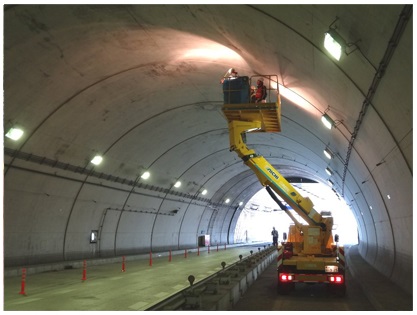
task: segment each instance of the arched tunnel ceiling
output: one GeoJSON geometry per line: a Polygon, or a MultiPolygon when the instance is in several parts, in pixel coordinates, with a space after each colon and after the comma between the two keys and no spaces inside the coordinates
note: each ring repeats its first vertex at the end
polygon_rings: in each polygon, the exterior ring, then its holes
{"type": "MultiPolygon", "coordinates": [[[[75,5],[4,6],[4,130],[19,124],[26,132],[18,143],[5,138],[5,200],[9,191],[42,191],[46,194],[58,193],[59,188],[44,178],[40,182],[38,172],[82,182],[86,175],[98,185],[138,183],[174,194],[172,186],[178,178],[183,183],[178,193],[181,197],[194,196],[209,204],[221,204],[226,196],[236,203],[248,199],[261,188],[256,178],[229,148],[227,123],[221,111],[223,99],[220,77],[232,66],[242,75],[276,74],[282,91],[282,132],[274,134],[248,134],[248,145],[267,158],[284,176],[302,177],[321,182],[329,178],[325,171],[328,166],[334,171],[335,190],[345,198],[358,220],[360,237],[377,248],[381,242],[395,244],[395,250],[408,257],[411,251],[401,242],[409,236],[412,212],[412,15],[400,5],[75,5]],[[323,47],[324,34],[332,24],[350,45],[339,63],[332,59],[323,47]],[[335,128],[327,131],[319,119],[325,112],[337,122],[335,128]],[[89,161],[97,152],[105,158],[101,165],[94,167],[89,161]],[[327,146],[336,157],[330,163],[322,153],[327,146]],[[147,169],[152,173],[146,184],[139,176],[147,169]],[[290,99],[288,90],[298,96],[299,100],[290,99]],[[386,200],[388,193],[396,206],[386,200]],[[201,196],[202,189],[207,189],[208,195],[201,196]],[[30,174],[16,176],[27,170],[30,174]]],[[[107,191],[98,189],[95,196],[85,198],[107,200],[107,191]]],[[[80,202],[80,192],[68,203],[80,202]]],[[[167,204],[166,211],[174,207],[167,204]]]]}

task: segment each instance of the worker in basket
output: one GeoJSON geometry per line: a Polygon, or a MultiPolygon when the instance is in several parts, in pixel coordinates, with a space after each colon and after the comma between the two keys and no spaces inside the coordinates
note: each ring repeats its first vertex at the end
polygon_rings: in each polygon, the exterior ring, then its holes
{"type": "Polygon", "coordinates": [[[264,86],[263,78],[257,80],[257,85],[255,95],[255,103],[264,103],[266,102],[267,92],[265,84],[264,86]]]}

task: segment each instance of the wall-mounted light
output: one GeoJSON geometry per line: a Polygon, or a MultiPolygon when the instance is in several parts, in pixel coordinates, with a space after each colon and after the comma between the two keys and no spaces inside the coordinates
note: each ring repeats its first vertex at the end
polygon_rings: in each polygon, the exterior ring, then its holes
{"type": "Polygon", "coordinates": [[[174,185],[175,188],[179,188],[181,185],[181,181],[177,181],[174,185]]]}
{"type": "Polygon", "coordinates": [[[202,195],[206,195],[208,191],[206,190],[208,189],[204,189],[201,193],[202,195]]]}
{"type": "Polygon", "coordinates": [[[330,178],[327,182],[332,186],[334,185],[333,181],[330,180],[330,178]]]}
{"type": "Polygon", "coordinates": [[[239,202],[239,206],[242,206],[243,204],[243,202],[239,202]]]}
{"type": "Polygon", "coordinates": [[[230,202],[230,199],[228,197],[225,201],[226,204],[230,202]]]}
{"type": "Polygon", "coordinates": [[[330,129],[335,125],[335,121],[329,117],[329,115],[325,113],[321,118],[321,120],[325,126],[329,129],[330,129]]]}
{"type": "Polygon", "coordinates": [[[328,166],[325,170],[328,175],[330,176],[334,173],[333,172],[328,166]]]}
{"type": "Polygon", "coordinates": [[[24,133],[24,131],[22,129],[14,127],[13,127],[8,130],[8,132],[4,135],[7,137],[15,141],[19,140],[21,138],[24,133]]]}
{"type": "Polygon", "coordinates": [[[100,165],[102,163],[103,159],[103,157],[99,155],[96,155],[91,161],[92,164],[96,165],[100,165]]]}
{"type": "Polygon", "coordinates": [[[329,159],[332,159],[333,158],[333,154],[327,147],[324,151],[325,156],[329,159]]]}
{"type": "Polygon", "coordinates": [[[324,46],[331,55],[339,62],[342,52],[344,52],[346,48],[346,41],[339,35],[335,29],[331,28],[329,28],[329,30],[325,33],[324,46]]]}
{"type": "Polygon", "coordinates": [[[150,177],[150,172],[146,171],[141,175],[141,178],[146,180],[147,179],[150,177]]]}
{"type": "Polygon", "coordinates": [[[97,243],[98,239],[98,230],[92,230],[90,234],[90,243],[97,243]]]}
{"type": "Polygon", "coordinates": [[[335,22],[339,20],[337,16],[336,18],[329,27],[329,30],[325,34],[324,42],[324,46],[329,53],[339,62],[343,51],[347,55],[357,50],[358,50],[362,53],[357,45],[358,40],[355,42],[348,42],[336,31],[336,27],[332,27],[335,22]],[[348,53],[347,48],[349,48],[349,52],[348,53]]]}

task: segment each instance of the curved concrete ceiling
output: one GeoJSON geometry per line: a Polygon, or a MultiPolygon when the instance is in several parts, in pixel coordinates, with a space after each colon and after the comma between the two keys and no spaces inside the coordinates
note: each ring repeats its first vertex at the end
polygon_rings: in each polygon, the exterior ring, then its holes
{"type": "Polygon", "coordinates": [[[210,234],[213,243],[233,242],[234,227],[240,212],[237,203],[248,201],[261,187],[256,177],[229,149],[227,122],[221,112],[223,97],[219,80],[228,68],[235,67],[240,75],[277,74],[282,96],[282,132],[275,134],[248,134],[248,145],[267,158],[284,176],[302,177],[324,183],[329,178],[324,168],[331,167],[336,191],[350,206],[358,222],[361,254],[368,262],[410,292],[412,288],[412,150],[412,6],[394,5],[102,5],[21,5],[4,7],[4,129],[19,124],[25,131],[23,138],[16,142],[4,137],[4,178],[5,266],[11,266],[138,253],[195,246],[199,235],[210,234]],[[350,45],[338,63],[323,48],[324,34],[331,24],[350,45]],[[325,112],[337,122],[332,130],[325,129],[320,120],[325,112]],[[91,245],[88,240],[91,230],[99,230],[99,244],[91,245]],[[89,162],[95,154],[103,154],[104,162],[96,167],[89,162]],[[336,157],[329,162],[322,153],[327,146],[336,157]],[[146,181],[139,176],[148,169],[152,176],[146,181]],[[181,188],[172,187],[178,179],[182,182],[181,188]]]}

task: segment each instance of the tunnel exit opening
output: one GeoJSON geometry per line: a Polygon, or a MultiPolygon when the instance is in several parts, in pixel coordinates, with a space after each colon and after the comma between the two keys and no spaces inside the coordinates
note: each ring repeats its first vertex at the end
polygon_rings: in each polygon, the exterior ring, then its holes
{"type": "MultiPolygon", "coordinates": [[[[283,232],[288,234],[289,226],[293,223],[291,219],[275,202],[269,195],[265,188],[262,188],[244,205],[237,222],[234,234],[234,243],[272,242],[272,237],[271,232],[273,227],[278,230],[279,236],[278,240],[283,242],[283,232]]],[[[329,186],[321,183],[302,183],[293,185],[306,197],[309,197],[315,205],[315,209],[319,212],[324,211],[331,211],[334,219],[333,235],[338,234],[340,243],[346,245],[348,244],[353,245],[358,243],[357,223],[351,210],[344,200],[335,194],[329,186]]],[[[299,222],[305,223],[303,219],[292,210],[290,210],[299,222]]]]}

